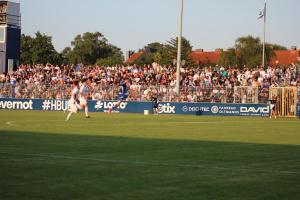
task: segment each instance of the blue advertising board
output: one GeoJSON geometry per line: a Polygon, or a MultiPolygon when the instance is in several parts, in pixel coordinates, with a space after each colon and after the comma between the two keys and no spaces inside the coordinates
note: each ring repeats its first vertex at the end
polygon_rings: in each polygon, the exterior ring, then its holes
{"type": "MultiPolygon", "coordinates": [[[[233,104],[211,103],[188,103],[164,102],[160,102],[159,107],[159,114],[176,114],[199,115],[238,116],[269,116],[270,112],[269,104],[233,104]]],[[[0,98],[0,109],[28,110],[56,111],[62,111],[68,109],[68,100],[40,99],[18,99],[0,98]]],[[[152,107],[152,102],[122,102],[118,108],[114,110],[114,112],[129,113],[144,113],[144,110],[149,110],[151,113],[152,107]]],[[[111,108],[116,101],[88,101],[89,111],[92,112],[107,112],[109,108],[111,108]]],[[[300,111],[299,104],[298,107],[298,114],[300,111]]]]}

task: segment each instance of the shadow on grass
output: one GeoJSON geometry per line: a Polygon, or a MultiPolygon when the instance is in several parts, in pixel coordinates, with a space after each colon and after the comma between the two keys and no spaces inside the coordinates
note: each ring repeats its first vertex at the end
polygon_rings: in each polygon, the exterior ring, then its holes
{"type": "Polygon", "coordinates": [[[228,142],[166,140],[119,137],[110,137],[20,132],[0,131],[0,195],[5,199],[300,199],[300,146],[284,145],[270,145],[228,142]]]}

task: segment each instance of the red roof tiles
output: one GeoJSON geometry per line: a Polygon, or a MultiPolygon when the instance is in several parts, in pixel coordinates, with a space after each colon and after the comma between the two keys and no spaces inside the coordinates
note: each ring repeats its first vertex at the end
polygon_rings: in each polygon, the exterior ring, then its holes
{"type": "Polygon", "coordinates": [[[216,64],[221,55],[221,51],[207,52],[197,51],[193,51],[190,56],[195,63],[200,64],[216,64]]]}
{"type": "MultiPolygon", "coordinates": [[[[278,50],[274,52],[276,56],[276,57],[271,60],[270,63],[272,65],[278,64],[287,65],[293,63],[298,62],[297,56],[298,57],[300,57],[300,51],[298,50],[278,50]]],[[[193,51],[190,56],[195,63],[200,64],[216,64],[221,55],[222,51],[206,51],[208,52],[202,51],[193,51]]],[[[143,52],[137,52],[139,53],[135,53],[124,63],[131,64],[135,61],[142,55],[143,55],[143,52]]]]}
{"type": "Polygon", "coordinates": [[[137,60],[139,58],[141,57],[139,56],[142,56],[144,52],[139,52],[132,54],[129,58],[129,59],[124,62],[127,64],[131,64],[137,60]]]}
{"type": "Polygon", "coordinates": [[[297,56],[298,57],[300,57],[300,51],[298,50],[277,50],[276,52],[275,50],[276,58],[273,58],[270,63],[272,65],[278,64],[287,65],[293,63],[298,62],[297,56]]]}

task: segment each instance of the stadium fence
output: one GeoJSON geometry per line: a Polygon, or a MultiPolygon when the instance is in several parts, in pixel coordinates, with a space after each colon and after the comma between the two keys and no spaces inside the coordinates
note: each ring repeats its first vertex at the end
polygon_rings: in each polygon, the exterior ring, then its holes
{"type": "MultiPolygon", "coordinates": [[[[248,103],[268,103],[270,93],[269,88],[265,88],[248,86],[224,87],[214,86],[182,86],[180,96],[176,94],[175,86],[157,85],[131,85],[130,87],[128,101],[150,101],[152,96],[157,96],[161,101],[170,102],[199,102],[222,103],[240,103],[244,104],[248,103]]],[[[9,98],[32,99],[69,99],[73,85],[67,84],[53,84],[19,83],[12,84],[8,83],[2,83],[0,86],[0,98],[9,98]]],[[[95,100],[114,100],[117,98],[119,90],[119,85],[114,85],[99,84],[97,85],[91,86],[90,95],[90,99],[95,100]]],[[[300,98],[300,88],[298,88],[298,101],[300,98]]]]}

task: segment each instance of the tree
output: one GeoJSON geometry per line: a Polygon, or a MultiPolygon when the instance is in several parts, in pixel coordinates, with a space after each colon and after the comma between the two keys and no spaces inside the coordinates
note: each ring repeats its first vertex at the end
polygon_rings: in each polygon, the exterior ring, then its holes
{"type": "Polygon", "coordinates": [[[261,64],[262,59],[262,55],[261,43],[259,37],[255,38],[251,36],[246,36],[248,37],[241,37],[236,40],[235,44],[235,48],[237,53],[238,59],[238,63],[236,63],[240,66],[243,66],[254,67],[260,64],[261,64]]]}
{"type": "Polygon", "coordinates": [[[161,63],[162,59],[162,53],[160,52],[156,52],[154,56],[154,62],[159,63],[161,63]]]}
{"type": "MultiPolygon", "coordinates": [[[[262,64],[262,51],[263,45],[261,41],[258,37],[255,38],[251,36],[247,36],[245,37],[241,37],[237,39],[235,43],[235,47],[227,50],[222,53],[218,63],[224,65],[231,65],[235,64],[241,67],[247,66],[248,67],[255,67],[262,64]]],[[[276,56],[274,52],[274,50],[285,50],[287,49],[283,46],[275,44],[266,43],[265,46],[265,53],[266,63],[270,62],[271,59],[276,56]]]]}
{"type": "Polygon", "coordinates": [[[48,63],[57,64],[61,63],[61,56],[55,49],[52,43],[52,38],[46,35],[39,32],[37,32],[34,38],[22,34],[21,39],[21,63],[30,64],[34,64],[39,63],[44,64],[48,63]]]}
{"type": "Polygon", "coordinates": [[[70,58],[72,50],[70,47],[66,47],[61,53],[62,59],[62,63],[65,64],[70,64],[70,62],[71,58],[70,58]]]}
{"type": "Polygon", "coordinates": [[[151,52],[149,53],[153,53],[162,52],[164,49],[164,45],[158,42],[155,42],[151,43],[145,46],[144,49],[145,50],[151,52]]]}
{"type": "Polygon", "coordinates": [[[142,65],[145,64],[151,64],[154,62],[161,63],[161,56],[164,50],[164,45],[158,42],[154,42],[145,46],[141,51],[145,52],[135,61],[134,60],[134,64],[142,65]]]}
{"type": "Polygon", "coordinates": [[[288,49],[284,46],[278,44],[274,44],[266,43],[266,45],[270,47],[273,51],[278,50],[286,50],[288,49]]]}
{"type": "Polygon", "coordinates": [[[221,55],[221,56],[218,61],[218,64],[228,66],[232,66],[237,64],[238,62],[237,56],[236,52],[234,48],[231,48],[227,49],[228,50],[222,52],[221,55]]]}
{"type": "Polygon", "coordinates": [[[35,65],[35,63],[40,63],[47,64],[45,63],[59,64],[60,60],[59,61],[59,56],[54,47],[52,43],[52,39],[51,37],[44,34],[42,34],[39,32],[37,32],[33,41],[32,50],[32,61],[35,65]]]}
{"type": "Polygon", "coordinates": [[[107,40],[102,33],[98,32],[93,33],[87,32],[82,35],[77,35],[71,43],[72,48],[65,49],[65,53],[64,57],[69,59],[69,62],[75,64],[80,63],[88,65],[92,65],[96,63],[118,63],[122,62],[123,58],[121,50],[115,46],[108,44],[107,40]]]}
{"type": "MultiPolygon", "coordinates": [[[[165,46],[162,57],[163,58],[162,61],[163,64],[173,64],[173,60],[177,58],[177,56],[178,38],[174,39],[175,38],[171,38],[171,40],[167,42],[167,43],[165,46]]],[[[189,41],[186,38],[182,37],[181,57],[181,60],[185,60],[186,62],[189,66],[192,64],[192,59],[191,61],[190,55],[192,51],[192,46],[191,46],[189,41]]]]}
{"type": "Polygon", "coordinates": [[[109,48],[107,57],[99,59],[98,59],[96,63],[102,65],[109,65],[122,64],[124,59],[121,49],[113,45],[109,45],[109,48]]]}
{"type": "Polygon", "coordinates": [[[24,34],[22,34],[21,37],[21,54],[20,59],[21,63],[26,64],[32,64],[32,50],[33,40],[35,39],[31,38],[33,37],[27,36],[24,34]]]}
{"type": "MultiPolygon", "coordinates": [[[[171,40],[166,42],[168,43],[165,45],[158,42],[154,42],[147,45],[142,49],[143,53],[143,55],[138,58],[134,63],[135,64],[151,64],[154,62],[164,65],[172,65],[175,58],[176,61],[177,55],[177,44],[178,40],[173,38],[171,38],[171,40]]],[[[183,37],[182,39],[182,43],[181,60],[185,60],[188,65],[192,65],[192,61],[190,57],[190,53],[192,52],[192,46],[191,46],[189,41],[183,37]]]]}

